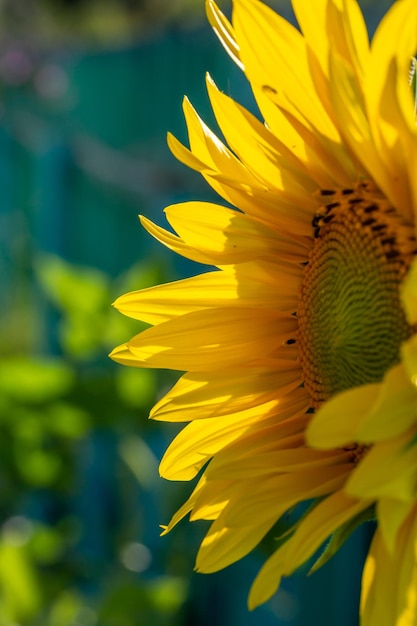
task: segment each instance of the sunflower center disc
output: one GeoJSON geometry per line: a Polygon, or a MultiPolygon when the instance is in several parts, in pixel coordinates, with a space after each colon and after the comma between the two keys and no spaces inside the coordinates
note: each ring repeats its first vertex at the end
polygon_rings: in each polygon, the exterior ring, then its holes
{"type": "Polygon", "coordinates": [[[347,189],[335,192],[323,191],[322,195],[328,202],[319,209],[313,221],[315,240],[305,270],[298,308],[300,358],[305,377],[305,386],[311,395],[313,407],[317,408],[334,393],[367,383],[380,381],[388,369],[399,361],[399,349],[402,342],[409,337],[411,330],[405,318],[399,298],[399,287],[416,252],[416,244],[412,229],[377,191],[362,183],[356,190],[347,189]]]}

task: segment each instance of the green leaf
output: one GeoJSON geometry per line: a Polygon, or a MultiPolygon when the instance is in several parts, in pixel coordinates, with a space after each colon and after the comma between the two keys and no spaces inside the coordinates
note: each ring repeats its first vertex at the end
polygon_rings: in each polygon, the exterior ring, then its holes
{"type": "Polygon", "coordinates": [[[0,542],[0,582],[2,606],[2,617],[6,617],[8,623],[26,622],[35,617],[39,612],[41,604],[41,590],[35,569],[28,553],[27,545],[17,545],[3,533],[0,542]]]}
{"type": "Polygon", "coordinates": [[[141,409],[148,411],[155,400],[157,388],[155,372],[151,370],[142,370],[135,368],[126,368],[116,368],[115,375],[115,380],[116,388],[123,402],[128,406],[141,409]]]}
{"type": "Polygon", "coordinates": [[[149,589],[150,596],[155,608],[158,612],[171,614],[178,610],[185,601],[187,596],[188,589],[188,585],[186,580],[182,578],[169,576],[162,576],[150,582],[149,589]]]}
{"type": "Polygon", "coordinates": [[[0,394],[22,403],[38,404],[52,400],[61,396],[70,390],[74,381],[74,375],[71,369],[58,359],[39,359],[11,358],[0,362],[0,394]]]}
{"type": "Polygon", "coordinates": [[[94,314],[108,306],[110,299],[108,280],[105,274],[93,268],[74,266],[58,257],[51,255],[45,255],[36,262],[37,276],[46,293],[54,304],[65,314],[94,314]]]}

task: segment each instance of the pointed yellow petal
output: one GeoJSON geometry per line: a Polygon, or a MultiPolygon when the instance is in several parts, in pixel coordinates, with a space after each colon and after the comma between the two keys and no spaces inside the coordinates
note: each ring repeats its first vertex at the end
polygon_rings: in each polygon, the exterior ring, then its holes
{"type": "Polygon", "coordinates": [[[301,0],[292,0],[292,6],[300,28],[307,42],[313,48],[316,55],[320,62],[320,64],[325,71],[328,63],[329,42],[326,21],[326,9],[329,4],[328,0],[316,0],[314,3],[301,0]]]}
{"type": "Polygon", "coordinates": [[[287,510],[297,502],[301,502],[326,495],[340,488],[346,480],[351,470],[351,463],[337,465],[330,465],[326,467],[319,467],[287,474],[278,474],[272,477],[268,477],[261,481],[256,481],[257,488],[253,494],[245,494],[245,497],[229,503],[222,515],[223,522],[232,529],[241,525],[257,523],[257,518],[268,519],[270,515],[276,520],[287,510]],[[262,483],[262,489],[258,483],[262,483]]]}
{"type": "Polygon", "coordinates": [[[275,191],[268,190],[264,183],[253,178],[250,187],[246,176],[242,178],[242,171],[229,171],[228,175],[222,172],[222,165],[220,155],[215,165],[211,159],[206,162],[197,157],[174,137],[169,134],[168,139],[169,148],[177,159],[191,168],[201,173],[217,194],[229,203],[250,215],[261,217],[265,222],[276,225],[277,221],[276,211],[278,202],[287,212],[289,201],[275,191]]]}
{"type": "Polygon", "coordinates": [[[243,264],[234,267],[228,266],[223,270],[205,273],[186,279],[125,294],[117,299],[114,303],[115,308],[125,315],[152,324],[157,324],[181,315],[200,310],[225,306],[269,308],[291,313],[297,308],[297,290],[301,277],[298,266],[289,267],[288,271],[275,264],[269,267],[270,271],[269,282],[264,281],[262,264],[249,267],[243,264]]]}
{"type": "MultiPolygon", "coordinates": [[[[168,134],[168,143],[171,150],[178,159],[202,174],[217,193],[227,201],[249,214],[262,214],[266,219],[269,214],[267,209],[273,213],[276,209],[277,201],[288,204],[283,195],[280,199],[276,192],[269,193],[265,183],[255,176],[251,172],[216,136],[200,118],[187,99],[184,100],[184,108],[191,150],[184,147],[172,136],[168,134]]],[[[306,194],[306,202],[308,202],[308,195],[306,194]]]]}
{"type": "Polygon", "coordinates": [[[215,33],[229,55],[241,70],[245,70],[243,64],[240,58],[239,47],[236,41],[232,26],[213,0],[206,0],[206,10],[209,21],[215,33]]]}
{"type": "Polygon", "coordinates": [[[178,510],[171,519],[168,525],[163,526],[163,531],[162,535],[167,534],[176,525],[189,513],[191,512],[196,502],[198,497],[202,490],[206,487],[207,483],[205,476],[203,475],[197,484],[192,493],[185,503],[178,510]]]}
{"type": "Polygon", "coordinates": [[[303,445],[303,431],[308,418],[305,414],[306,407],[304,389],[300,389],[285,396],[278,402],[274,401],[265,404],[258,409],[254,408],[224,416],[194,421],[189,424],[178,434],[165,453],[160,466],[161,475],[170,480],[191,480],[209,459],[234,442],[245,447],[254,445],[252,438],[262,438],[265,432],[270,435],[272,442],[276,447],[280,447],[280,441],[294,434],[296,438],[294,445],[303,445]]]}
{"type": "Polygon", "coordinates": [[[300,524],[295,533],[282,548],[278,549],[265,563],[258,574],[252,586],[249,597],[249,608],[252,609],[268,600],[277,590],[282,576],[290,574],[310,557],[330,535],[333,531],[347,520],[366,508],[370,504],[347,497],[341,490],[336,492],[317,505],[313,510],[300,524]]]}
{"type": "Polygon", "coordinates": [[[256,421],[256,416],[251,410],[248,415],[239,414],[218,418],[214,417],[207,420],[196,420],[187,425],[175,438],[166,451],[160,465],[160,475],[169,480],[191,480],[209,459],[229,444],[237,439],[244,433],[248,426],[256,421]]]}
{"type": "Polygon", "coordinates": [[[189,259],[204,264],[213,265],[217,264],[211,258],[185,244],[180,238],[168,231],[158,226],[143,216],[140,216],[140,220],[143,227],[158,241],[171,250],[189,259]]]}
{"type": "Polygon", "coordinates": [[[113,350],[109,355],[109,357],[118,363],[125,365],[136,367],[141,367],[141,365],[137,363],[135,356],[129,350],[126,343],[124,343],[113,350]]]}
{"type": "Polygon", "coordinates": [[[237,296],[237,285],[236,277],[232,272],[210,272],[186,279],[137,291],[127,293],[117,299],[114,303],[115,308],[125,315],[152,324],[156,324],[193,311],[225,305],[229,300],[232,305],[238,303],[237,296]]]}
{"type": "MultiPolygon", "coordinates": [[[[300,433],[305,426],[308,417],[299,414],[305,409],[303,397],[294,392],[281,400],[277,407],[277,402],[273,401],[262,406],[258,409],[254,408],[233,414],[193,421],[189,424],[178,434],[165,453],[160,465],[160,474],[170,480],[191,480],[201,468],[209,459],[234,442],[238,441],[246,436],[262,436],[264,429],[268,432],[273,431],[275,446],[278,438],[288,436],[292,433],[300,433]],[[280,421],[285,421],[285,426],[280,427],[280,421]]],[[[299,436],[297,445],[301,445],[302,441],[299,436]]]]}
{"type": "Polygon", "coordinates": [[[275,91],[279,102],[301,122],[317,129],[318,133],[333,139],[337,137],[337,132],[324,110],[314,88],[308,66],[304,39],[297,29],[265,5],[255,0],[237,0],[234,5],[233,24],[240,49],[240,56],[244,64],[246,72],[251,82],[260,86],[266,86],[275,91]]]}
{"type": "Polygon", "coordinates": [[[230,500],[219,517],[212,525],[201,545],[197,559],[197,569],[206,573],[216,571],[239,559],[252,550],[281,515],[298,501],[316,497],[339,486],[346,475],[346,468],[334,467],[325,469],[319,468],[286,476],[279,476],[250,483],[243,483],[240,489],[235,490],[234,498],[230,500]]]}
{"type": "Polygon", "coordinates": [[[147,329],[129,341],[127,346],[142,366],[185,371],[216,371],[220,364],[224,368],[249,364],[260,355],[268,355],[293,336],[296,330],[296,321],[293,316],[281,314],[265,310],[237,308],[219,308],[192,312],[147,329]]]}
{"type": "Polygon", "coordinates": [[[207,82],[210,99],[218,123],[223,132],[228,143],[239,157],[262,183],[277,193],[278,206],[275,215],[278,226],[281,222],[281,227],[286,224],[296,231],[311,234],[311,219],[316,207],[312,194],[316,188],[316,184],[304,174],[304,169],[302,165],[275,137],[268,129],[242,107],[220,92],[209,77],[207,82]],[[281,216],[280,196],[289,205],[287,211],[281,216]],[[289,169],[291,164],[293,172],[289,169]]]}
{"type": "MultiPolygon", "coordinates": [[[[305,144],[303,139],[284,116],[263,92],[262,86],[252,85],[259,106],[269,127],[274,131],[274,135],[279,138],[282,145],[286,150],[285,154],[290,162],[298,162],[302,163],[305,173],[311,177],[324,188],[329,187],[330,180],[317,164],[305,144]]],[[[245,70],[241,58],[239,45],[236,39],[236,34],[232,26],[218,8],[215,3],[210,0],[207,3],[209,19],[214,26],[215,31],[225,49],[242,70],[245,70]]],[[[226,197],[220,189],[221,197],[226,197]]],[[[239,205],[232,201],[232,204],[239,205]]]]}
{"type": "Polygon", "coordinates": [[[224,568],[242,558],[252,550],[262,539],[274,523],[274,519],[269,519],[266,522],[258,521],[258,524],[251,526],[244,526],[231,530],[222,523],[217,520],[213,523],[209,531],[201,544],[196,561],[196,571],[203,573],[212,573],[224,568]]]}
{"type": "Polygon", "coordinates": [[[351,442],[358,442],[368,444],[398,436],[417,422],[417,389],[407,375],[405,367],[401,364],[388,371],[382,383],[366,385],[348,390],[339,394],[326,401],[313,418],[307,432],[307,439],[310,445],[321,448],[342,446],[351,442]],[[391,418],[395,413],[395,421],[391,418]]]}
{"type": "MultiPolygon", "coordinates": [[[[268,124],[275,117],[273,112],[263,111],[263,100],[259,100],[259,93],[263,90],[282,112],[303,142],[309,153],[308,166],[315,179],[320,175],[316,169],[343,185],[352,179],[352,165],[340,140],[339,132],[328,114],[316,91],[311,75],[306,45],[304,39],[297,29],[257,0],[239,0],[235,5],[233,20],[235,31],[246,73],[250,81],[258,102],[268,124]]],[[[280,137],[280,126],[286,127],[279,122],[272,126],[275,133],[280,137]]],[[[291,146],[295,143],[286,143],[291,146]]]]}
{"type": "Polygon", "coordinates": [[[192,248],[196,249],[216,261],[217,265],[240,262],[258,258],[280,258],[303,261],[306,257],[309,242],[299,237],[291,239],[242,213],[214,204],[206,202],[187,202],[169,206],[165,210],[168,221],[176,231],[181,239],[192,248]]]}
{"type": "MultiPolygon", "coordinates": [[[[206,480],[203,489],[200,490],[194,503],[193,508],[190,514],[190,521],[205,520],[216,520],[219,516],[229,501],[236,491],[236,486],[235,482],[230,480],[218,481],[206,480]]],[[[202,477],[206,478],[205,473],[202,477]]]]}
{"type": "Polygon", "coordinates": [[[289,543],[289,548],[286,554],[286,562],[284,574],[288,575],[313,555],[316,551],[337,528],[366,509],[372,504],[371,500],[351,498],[344,491],[340,490],[330,495],[316,506],[310,514],[301,521],[289,543]]]}
{"type": "Polygon", "coordinates": [[[192,106],[188,99],[185,97],[183,104],[184,113],[186,121],[191,151],[195,155],[212,169],[222,172],[223,176],[234,178],[238,180],[245,181],[248,185],[252,182],[256,185],[257,181],[248,171],[247,169],[220,140],[203,121],[192,106]]]}
{"type": "Polygon", "coordinates": [[[185,421],[227,415],[252,408],[257,408],[260,412],[264,404],[274,399],[278,405],[282,396],[301,385],[301,373],[298,364],[290,364],[282,362],[282,367],[276,370],[253,368],[249,370],[226,371],[214,372],[208,376],[206,372],[191,372],[184,375],[171,390],[156,404],[151,412],[151,418],[169,421],[185,421]]]}

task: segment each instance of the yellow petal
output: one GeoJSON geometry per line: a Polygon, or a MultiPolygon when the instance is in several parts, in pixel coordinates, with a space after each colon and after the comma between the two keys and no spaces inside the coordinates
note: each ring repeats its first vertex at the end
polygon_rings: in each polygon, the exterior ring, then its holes
{"type": "MultiPolygon", "coordinates": [[[[382,383],[366,385],[348,390],[336,395],[324,403],[312,420],[307,431],[307,440],[312,446],[322,448],[335,447],[354,442],[369,444],[395,437],[408,430],[412,425],[417,423],[417,391],[404,366],[401,364],[388,371],[382,383]],[[396,419],[391,419],[394,414],[396,419]]],[[[407,355],[407,347],[412,346],[409,342],[403,346],[403,353],[407,355]]],[[[414,360],[417,358],[413,350],[414,360]]],[[[409,362],[413,358],[410,353],[409,362]]]]}
{"type": "Polygon", "coordinates": [[[268,451],[268,441],[265,442],[265,450],[254,451],[249,448],[246,455],[236,458],[233,454],[233,446],[230,450],[230,453],[219,458],[215,458],[207,471],[210,478],[218,479],[227,477],[232,480],[247,480],[256,479],[263,480],[270,474],[300,472],[318,467],[341,463],[349,461],[348,454],[340,451],[318,451],[300,447],[293,449],[286,449],[288,444],[285,440],[275,447],[280,449],[268,451]]]}
{"type": "Polygon", "coordinates": [[[355,74],[344,58],[336,54],[330,56],[330,98],[346,145],[350,149],[363,168],[378,184],[386,184],[386,173],[381,164],[379,156],[373,142],[371,131],[367,117],[362,95],[355,74]]]}
{"type": "MultiPolygon", "coordinates": [[[[258,75],[256,71],[253,77],[252,88],[259,107],[269,128],[271,128],[275,136],[278,137],[288,161],[301,163],[305,174],[311,178],[321,187],[328,188],[333,184],[335,179],[329,173],[315,152],[307,145],[303,136],[306,127],[302,125],[301,134],[275,105],[263,89],[263,85],[256,82],[258,75]]],[[[209,18],[222,44],[239,67],[245,71],[241,56],[241,53],[234,28],[218,8],[215,3],[210,0],[207,3],[209,18]]],[[[206,172],[206,178],[220,195],[235,205],[245,209],[245,197],[241,197],[242,205],[236,204],[237,193],[230,194],[230,189],[226,193],[225,186],[217,184],[206,172]],[[231,194],[235,199],[231,199],[231,194]]],[[[331,159],[327,159],[327,164],[331,171],[336,168],[333,157],[333,165],[331,159]]],[[[339,149],[339,158],[342,156],[339,149]]],[[[261,200],[261,195],[257,200],[261,200]]]]}
{"type": "Polygon", "coordinates": [[[232,26],[213,0],[206,0],[206,10],[209,22],[220,41],[229,55],[241,70],[245,70],[243,64],[240,58],[239,47],[236,41],[232,26]]]}
{"type": "Polygon", "coordinates": [[[168,525],[162,526],[163,530],[162,535],[166,534],[188,514],[193,508],[201,491],[206,487],[207,483],[205,476],[203,475],[200,479],[189,498],[187,500],[176,512],[170,521],[168,525]]]}
{"type": "Polygon", "coordinates": [[[393,4],[381,21],[376,30],[372,41],[370,61],[366,78],[367,90],[367,101],[372,115],[379,106],[381,112],[386,114],[379,120],[377,114],[373,120],[376,130],[379,123],[384,124],[389,123],[393,125],[397,122],[400,129],[405,122],[411,130],[415,131],[414,114],[411,106],[411,94],[410,90],[409,107],[404,120],[401,115],[401,110],[395,106],[391,109],[382,106],[383,102],[381,97],[386,86],[387,77],[394,61],[397,66],[397,78],[406,85],[411,57],[415,55],[417,44],[417,7],[414,0],[404,0],[393,4]]]}
{"type": "Polygon", "coordinates": [[[219,418],[215,417],[207,420],[196,420],[187,425],[174,439],[166,451],[160,464],[160,475],[169,480],[191,480],[209,459],[229,444],[237,439],[244,433],[248,426],[254,423],[259,416],[259,412],[248,411],[245,415],[239,414],[219,418]]]}
{"type": "Polygon", "coordinates": [[[129,341],[127,346],[142,366],[185,371],[216,371],[220,365],[224,368],[249,364],[260,355],[268,355],[293,336],[296,330],[296,321],[293,316],[281,314],[265,310],[237,308],[217,308],[194,312],[181,316],[147,329],[129,341]]]}
{"type": "Polygon", "coordinates": [[[365,91],[368,113],[376,149],[386,169],[385,181],[377,181],[380,187],[395,205],[409,218],[413,218],[411,182],[415,189],[414,174],[409,170],[410,164],[414,161],[416,152],[416,138],[415,117],[411,91],[406,99],[408,70],[411,58],[415,53],[417,46],[417,4],[412,0],[394,3],[377,28],[372,43],[370,61],[365,79],[365,91]]]}
{"type": "Polygon", "coordinates": [[[208,202],[187,202],[169,206],[165,210],[167,219],[185,244],[199,251],[199,253],[213,259],[213,264],[220,265],[231,263],[237,263],[258,258],[280,258],[303,262],[306,258],[309,241],[301,237],[291,238],[287,237],[256,220],[236,211],[208,202]]]}
{"type": "Polygon", "coordinates": [[[328,70],[329,50],[335,51],[345,59],[358,74],[362,74],[362,68],[366,65],[369,54],[369,45],[366,26],[360,7],[355,0],[317,0],[313,3],[300,0],[293,0],[292,5],[302,31],[312,49],[318,58],[325,75],[328,76],[328,70]]]}
{"type": "Polygon", "coordinates": [[[163,526],[163,535],[167,534],[177,524],[188,514],[190,521],[203,520],[213,520],[217,518],[235,491],[235,484],[231,481],[207,481],[204,473],[188,499],[172,517],[168,525],[163,526]]]}
{"type": "Polygon", "coordinates": [[[197,572],[206,573],[212,573],[224,568],[242,558],[252,550],[262,539],[274,523],[274,519],[269,519],[265,522],[259,521],[256,525],[233,528],[232,531],[217,520],[213,523],[209,531],[201,544],[197,557],[195,568],[197,572]]]}
{"type": "Polygon", "coordinates": [[[268,477],[261,481],[262,489],[259,485],[260,480],[255,482],[258,486],[254,494],[246,494],[244,498],[236,499],[236,503],[231,501],[222,514],[223,521],[228,527],[233,528],[243,525],[257,523],[257,519],[261,517],[269,520],[270,515],[274,517],[275,521],[287,510],[297,502],[301,502],[329,494],[338,489],[343,485],[351,470],[351,463],[336,465],[331,465],[324,467],[319,467],[287,474],[278,474],[272,477],[268,477]],[[269,489],[265,488],[269,484],[269,489]]]}
{"type": "Polygon", "coordinates": [[[237,266],[228,266],[220,272],[208,272],[186,279],[125,294],[117,299],[113,305],[124,315],[152,324],[157,324],[190,312],[223,306],[271,308],[290,313],[297,308],[297,289],[301,278],[300,267],[284,265],[281,269],[279,264],[267,265],[270,272],[269,280],[264,280],[264,273],[268,270],[261,264],[252,264],[249,268],[245,263],[237,266]]]}
{"type": "Polygon", "coordinates": [[[183,102],[183,108],[186,121],[191,151],[194,154],[212,169],[222,172],[224,176],[233,178],[244,181],[248,184],[252,182],[256,185],[257,181],[248,171],[247,169],[220,140],[203,121],[192,106],[186,97],[183,102]]]}
{"type": "MultiPolygon", "coordinates": [[[[260,216],[267,222],[276,223],[275,213],[277,202],[277,194],[270,192],[261,181],[252,180],[250,187],[247,180],[240,175],[236,179],[230,171],[228,176],[214,166],[212,161],[210,165],[196,157],[191,151],[184,146],[172,135],[168,133],[168,145],[171,151],[177,159],[189,167],[201,173],[217,194],[232,205],[251,215],[260,216]]],[[[280,202],[287,209],[285,199],[280,198],[280,202]]],[[[218,159],[217,168],[223,167],[218,159]]]]}
{"type": "MultiPolygon", "coordinates": [[[[233,17],[235,31],[245,69],[265,119],[269,123],[268,111],[263,112],[262,99],[259,103],[259,92],[263,90],[281,110],[288,122],[302,140],[309,153],[308,166],[316,180],[321,177],[317,170],[321,170],[323,176],[328,176],[342,185],[347,184],[352,178],[352,165],[340,140],[339,133],[324,107],[315,89],[309,66],[306,45],[299,31],[263,4],[254,0],[241,0],[235,3],[233,17]]],[[[281,136],[279,125],[286,133],[285,126],[279,122],[272,127],[277,136],[281,136]]]]}
{"type": "MultiPolygon", "coordinates": [[[[189,150],[180,144],[172,135],[168,135],[168,145],[176,157],[190,167],[199,171],[218,194],[228,202],[249,214],[262,214],[265,220],[274,215],[278,201],[284,205],[289,203],[282,194],[270,193],[265,184],[250,171],[215,135],[200,118],[186,98],[184,108],[191,150],[189,150]]],[[[308,202],[308,195],[306,194],[306,202],[308,202]]]]}
{"type": "Polygon", "coordinates": [[[410,435],[407,433],[401,437],[376,444],[369,450],[353,472],[346,486],[346,491],[354,497],[375,499],[385,498],[396,499],[406,502],[415,500],[417,493],[417,457],[414,446],[409,446],[410,435]]]}
{"type": "Polygon", "coordinates": [[[171,250],[189,259],[204,264],[213,265],[217,264],[212,259],[199,251],[192,248],[183,242],[180,238],[168,231],[158,226],[143,216],[140,216],[140,220],[143,227],[158,241],[171,250]]]}
{"type": "Polygon", "coordinates": [[[172,133],[168,132],[167,139],[168,147],[176,158],[178,160],[194,170],[207,174],[213,174],[217,171],[212,165],[211,167],[198,157],[190,150],[183,145],[172,133]]]}
{"type": "Polygon", "coordinates": [[[230,500],[218,518],[212,525],[201,545],[196,562],[197,570],[207,573],[223,568],[242,557],[255,547],[260,540],[282,514],[297,502],[319,496],[340,486],[346,474],[346,467],[317,468],[304,472],[270,478],[254,482],[253,486],[243,483],[241,489],[236,489],[234,498],[230,500]]]}
{"type": "Polygon", "coordinates": [[[112,305],[124,315],[152,324],[157,324],[168,320],[180,315],[203,309],[225,305],[230,301],[231,305],[238,304],[237,292],[238,284],[234,273],[224,271],[222,272],[210,272],[198,275],[194,277],[125,294],[117,299],[112,305]]]}
{"type": "Polygon", "coordinates": [[[329,0],[327,7],[327,13],[326,17],[327,27],[327,32],[332,52],[337,51],[349,64],[356,75],[358,80],[358,84],[362,83],[363,76],[369,61],[369,42],[366,24],[363,17],[360,7],[356,0],[329,0]]]}
{"type": "MultiPolygon", "coordinates": [[[[303,165],[305,173],[314,179],[316,183],[324,188],[330,187],[332,181],[327,172],[323,171],[323,167],[317,163],[318,160],[305,143],[304,139],[263,91],[263,86],[253,83],[252,87],[259,107],[269,127],[274,131],[274,135],[280,139],[280,143],[285,147],[288,160],[294,162],[294,158],[303,165]]],[[[212,24],[219,39],[231,57],[244,72],[245,70],[241,56],[240,48],[236,38],[236,34],[233,27],[212,0],[208,0],[207,4],[210,23],[212,24]]]]}
{"type": "Polygon", "coordinates": [[[313,417],[308,427],[306,435],[307,441],[311,446],[324,449],[338,447],[355,441],[358,429],[365,416],[370,412],[376,401],[380,392],[380,384],[369,384],[339,393],[324,403],[313,417]]]}
{"type": "Polygon", "coordinates": [[[135,356],[129,350],[126,343],[125,343],[113,349],[113,350],[109,355],[113,360],[121,364],[136,367],[141,367],[141,365],[137,363],[135,356]]]}
{"type": "Polygon", "coordinates": [[[376,532],[365,565],[362,582],[361,613],[361,625],[366,626],[416,626],[417,621],[417,513],[415,505],[408,518],[403,524],[396,543],[395,550],[391,555],[387,550],[380,531],[376,532]]]}
{"type": "Polygon", "coordinates": [[[214,372],[208,376],[206,372],[195,372],[185,374],[169,392],[156,404],[151,412],[151,418],[169,421],[187,421],[191,419],[200,419],[232,414],[240,411],[258,407],[258,411],[267,402],[275,399],[277,404],[281,402],[281,397],[301,385],[301,373],[297,364],[286,363],[282,360],[280,369],[271,369],[252,368],[248,371],[244,370],[214,372]]]}
{"type": "Polygon", "coordinates": [[[417,424],[417,389],[411,382],[403,365],[399,364],[389,370],[380,386],[380,392],[373,406],[366,415],[359,426],[357,433],[357,440],[363,443],[373,443],[395,437],[409,429],[413,424],[417,424]]]}
{"type": "Polygon", "coordinates": [[[312,556],[333,532],[347,521],[352,519],[371,505],[373,501],[364,499],[360,500],[350,497],[343,491],[339,490],[331,494],[321,502],[301,521],[289,543],[289,548],[286,554],[286,568],[284,572],[287,575],[291,573],[312,556]]]}
{"type": "Polygon", "coordinates": [[[381,498],[377,504],[377,510],[378,528],[379,528],[387,549],[391,556],[394,555],[394,551],[396,546],[397,534],[406,517],[407,517],[415,506],[414,501],[406,502],[392,498],[381,498]]]}
{"type": "Polygon", "coordinates": [[[281,94],[285,100],[285,105],[294,116],[301,122],[317,129],[320,134],[334,139],[338,135],[324,110],[315,92],[308,66],[304,39],[296,28],[265,5],[255,0],[238,0],[234,3],[233,24],[240,49],[240,55],[245,67],[246,72],[251,82],[274,89],[280,102],[281,94]],[[286,99],[291,95],[291,105],[286,99]]]}
{"type": "Polygon", "coordinates": [[[307,42],[313,49],[320,62],[321,67],[326,71],[328,60],[329,42],[326,24],[326,9],[329,4],[329,0],[316,0],[314,3],[301,0],[292,0],[292,6],[300,28],[307,42]]]}
{"type": "Polygon", "coordinates": [[[286,558],[286,554],[289,548],[288,541],[274,553],[264,564],[251,587],[248,599],[248,607],[251,610],[268,601],[276,592],[280,585],[282,577],[286,558]]]}
{"type": "MultiPolygon", "coordinates": [[[[167,449],[160,465],[160,474],[170,480],[191,480],[205,463],[212,457],[231,444],[246,436],[250,436],[255,429],[258,437],[262,436],[262,432],[273,430],[276,438],[288,436],[292,433],[299,433],[304,427],[307,420],[305,414],[294,419],[295,411],[301,412],[303,408],[303,398],[297,402],[297,394],[293,393],[283,398],[278,407],[275,401],[265,404],[258,409],[254,408],[236,413],[219,417],[213,417],[206,420],[196,420],[187,425],[176,437],[167,449]],[[280,428],[279,421],[285,421],[285,427],[280,428]]],[[[302,443],[302,438],[298,437],[298,445],[302,443]]]]}
{"type": "Polygon", "coordinates": [[[350,498],[340,490],[336,492],[317,505],[309,515],[301,522],[293,536],[265,562],[252,586],[249,597],[249,608],[252,609],[268,600],[277,590],[282,576],[290,574],[309,558],[331,534],[335,530],[345,522],[369,506],[369,503],[350,498]]]}
{"type": "Polygon", "coordinates": [[[277,140],[275,136],[253,116],[230,98],[218,91],[209,76],[207,82],[210,99],[218,123],[223,132],[228,143],[239,157],[262,183],[277,194],[277,209],[272,216],[281,227],[290,226],[295,232],[311,234],[311,218],[317,207],[312,195],[317,186],[305,173],[305,169],[299,160],[295,159],[291,152],[277,140]],[[288,209],[284,204],[285,214],[281,202],[288,204],[288,209]]]}

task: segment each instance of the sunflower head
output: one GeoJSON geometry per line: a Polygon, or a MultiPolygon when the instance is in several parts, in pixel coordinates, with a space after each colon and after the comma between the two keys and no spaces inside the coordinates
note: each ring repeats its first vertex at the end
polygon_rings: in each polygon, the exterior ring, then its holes
{"type": "Polygon", "coordinates": [[[224,142],[209,129],[187,99],[183,102],[190,147],[169,136],[170,149],[178,159],[201,174],[221,199],[219,204],[194,201],[167,207],[168,231],[142,217],[142,224],[162,245],[208,268],[195,277],[121,296],[114,304],[122,313],[147,322],[151,327],[112,351],[113,359],[131,366],[167,368],[184,372],[175,385],[151,410],[153,419],[188,423],[167,449],[161,463],[161,474],[171,480],[199,479],[189,498],[164,529],[166,533],[189,513],[191,521],[205,519],[211,523],[197,555],[197,570],[212,573],[248,554],[276,524],[300,503],[310,503],[303,515],[293,517],[255,580],[248,600],[251,608],[269,599],[283,576],[288,576],[330,539],[319,565],[332,555],[360,522],[375,516],[378,525],[364,570],[361,616],[363,626],[415,626],[417,622],[417,333],[416,213],[417,209],[417,132],[413,91],[417,37],[417,5],[414,0],[398,0],[381,21],[370,43],[357,0],[292,0],[299,27],[295,27],[257,0],[234,0],[231,23],[212,0],[206,0],[208,18],[225,49],[247,77],[259,109],[255,116],[219,90],[208,76],[208,93],[224,142]]]}
{"type": "Polygon", "coordinates": [[[377,189],[365,182],[360,182],[356,189],[349,188],[336,191],[322,190],[320,195],[325,202],[317,211],[312,221],[315,239],[304,272],[297,312],[299,327],[298,335],[301,365],[304,373],[304,382],[311,395],[313,406],[317,408],[335,393],[368,383],[381,381],[386,371],[400,361],[400,345],[413,333],[401,304],[399,290],[416,252],[414,229],[396,210],[377,189]]]}

